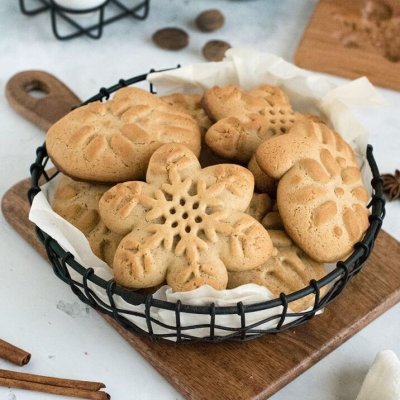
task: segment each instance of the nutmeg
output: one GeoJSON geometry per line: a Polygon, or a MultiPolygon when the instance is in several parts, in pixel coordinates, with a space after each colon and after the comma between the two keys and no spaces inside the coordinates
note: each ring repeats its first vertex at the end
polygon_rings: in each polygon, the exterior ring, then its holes
{"type": "Polygon", "coordinates": [[[202,12],[197,16],[196,20],[196,24],[199,30],[203,32],[212,32],[217,30],[221,28],[224,24],[224,19],[225,21],[223,14],[219,10],[215,9],[211,9],[202,12]]]}
{"type": "Polygon", "coordinates": [[[172,27],[168,27],[157,31],[153,34],[152,39],[155,44],[161,48],[169,50],[179,50],[186,47],[189,42],[189,36],[186,31],[179,28],[172,27]]]}
{"type": "Polygon", "coordinates": [[[223,58],[225,53],[231,46],[230,44],[224,41],[220,40],[212,40],[208,42],[207,42],[202,49],[202,53],[205,58],[209,61],[221,61],[223,58]]]}

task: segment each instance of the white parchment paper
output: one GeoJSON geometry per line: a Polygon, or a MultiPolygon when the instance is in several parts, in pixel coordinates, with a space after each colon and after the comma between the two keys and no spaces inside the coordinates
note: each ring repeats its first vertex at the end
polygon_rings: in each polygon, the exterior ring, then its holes
{"type": "MultiPolygon", "coordinates": [[[[335,86],[328,81],[293,65],[274,55],[259,52],[249,49],[230,49],[223,62],[197,64],[174,70],[155,73],[148,76],[148,80],[153,83],[159,95],[177,92],[192,93],[199,93],[215,85],[237,84],[248,90],[259,84],[279,85],[288,95],[295,110],[321,115],[350,143],[357,153],[366,183],[370,180],[369,168],[365,168],[365,151],[368,140],[367,130],[356,120],[351,111],[351,107],[370,106],[377,106],[385,104],[383,99],[366,78],[361,78],[341,86],[335,86]]],[[[30,220],[55,239],[67,251],[71,252],[80,263],[87,268],[92,267],[97,275],[107,281],[113,278],[112,270],[92,253],[84,235],[69,223],[52,211],[50,204],[59,178],[57,177],[42,187],[42,191],[35,197],[29,216],[30,220]]],[[[167,285],[160,288],[152,297],[176,303],[179,299],[184,304],[199,305],[236,306],[239,301],[246,305],[266,301],[275,298],[268,289],[254,284],[248,284],[231,290],[217,291],[207,285],[192,291],[174,293],[167,285]]],[[[153,332],[157,334],[175,333],[176,312],[152,307],[150,316],[173,329],[152,323],[153,332]]],[[[281,306],[275,308],[246,314],[246,326],[257,323],[282,312],[281,306]]],[[[211,321],[209,315],[181,313],[180,323],[183,327],[198,324],[207,324],[211,321]]],[[[239,315],[217,315],[215,321],[216,325],[237,328],[241,326],[241,319],[239,315]]],[[[133,312],[144,313],[144,305],[135,306],[127,303],[120,296],[114,296],[115,303],[118,308],[133,312]]],[[[142,329],[148,331],[146,320],[142,316],[120,313],[142,329]]],[[[200,338],[211,334],[208,327],[181,331],[200,338]]],[[[104,303],[110,304],[106,291],[91,283],[89,285],[104,303]]],[[[256,328],[263,329],[275,327],[280,319],[273,319],[256,328]]],[[[76,280],[82,282],[82,277],[69,267],[70,275],[76,280]]],[[[227,335],[232,332],[221,329],[215,329],[215,335],[227,335]]],[[[285,323],[295,320],[295,316],[286,318],[285,323]]]]}

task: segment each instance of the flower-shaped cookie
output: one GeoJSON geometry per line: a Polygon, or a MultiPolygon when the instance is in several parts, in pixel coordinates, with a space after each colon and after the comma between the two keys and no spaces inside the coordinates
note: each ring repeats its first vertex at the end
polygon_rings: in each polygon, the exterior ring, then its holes
{"type": "Polygon", "coordinates": [[[268,234],[262,225],[250,216],[244,213],[252,198],[254,183],[251,173],[240,165],[222,164],[201,169],[199,162],[193,153],[183,145],[175,144],[167,144],[158,149],[151,157],[147,172],[147,183],[135,181],[118,184],[105,193],[99,203],[101,216],[110,229],[121,234],[127,234],[121,242],[115,255],[113,267],[116,281],[123,286],[131,288],[142,288],[155,286],[163,282],[165,278],[174,291],[186,291],[207,284],[217,289],[224,289],[227,284],[227,271],[238,271],[254,268],[266,261],[272,253],[272,243],[268,234]]]}
{"type": "MultiPolygon", "coordinates": [[[[270,290],[274,296],[278,297],[282,292],[288,294],[302,289],[307,286],[312,279],[319,280],[326,274],[323,264],[318,263],[314,261],[303,252],[300,248],[296,246],[288,236],[285,231],[277,211],[273,211],[265,215],[262,223],[268,230],[275,249],[274,254],[264,263],[258,267],[248,271],[230,272],[229,275],[228,288],[234,288],[246,284],[252,283],[264,286],[270,290]]],[[[290,303],[289,307],[295,312],[303,311],[313,305],[315,299],[314,295],[310,295],[290,303]]],[[[320,294],[326,293],[324,287],[320,294]]]]}
{"type": "Polygon", "coordinates": [[[261,170],[257,163],[255,153],[248,164],[247,167],[252,173],[254,177],[255,181],[255,186],[256,190],[262,193],[266,193],[271,196],[276,197],[277,181],[266,174],[261,170]]]}
{"type": "Polygon", "coordinates": [[[264,193],[254,193],[251,201],[248,207],[245,212],[250,215],[258,221],[261,222],[264,217],[269,210],[272,206],[272,200],[268,194],[264,193]]]}
{"type": "Polygon", "coordinates": [[[191,94],[175,93],[167,96],[162,96],[161,99],[166,102],[171,106],[179,109],[185,112],[190,114],[197,122],[201,131],[203,137],[206,132],[212,124],[211,120],[209,119],[201,105],[201,100],[202,96],[198,94],[191,94]]]}
{"type": "Polygon", "coordinates": [[[113,261],[114,255],[122,236],[109,230],[102,221],[99,214],[99,201],[101,197],[110,187],[106,185],[99,185],[75,181],[70,178],[63,176],[59,183],[54,195],[52,206],[53,210],[78,229],[85,235],[94,254],[111,266],[113,261]]]}
{"type": "Polygon", "coordinates": [[[199,157],[200,163],[203,167],[218,164],[226,163],[226,160],[218,156],[210,150],[209,146],[205,142],[205,135],[207,131],[213,123],[208,117],[201,104],[202,95],[196,94],[189,94],[175,93],[170,95],[161,97],[162,100],[166,102],[171,106],[192,116],[198,123],[201,133],[201,151],[199,157]]]}
{"type": "Polygon", "coordinates": [[[158,97],[141,89],[128,87],[117,91],[111,100],[103,102],[93,102],[72,111],[53,125],[47,133],[46,146],[50,157],[56,166],[67,175],[80,180],[98,182],[120,182],[128,180],[144,178],[148,162],[154,151],[165,143],[182,143],[191,149],[197,156],[200,152],[201,142],[200,130],[197,123],[189,114],[169,105],[158,97]]]}
{"type": "Polygon", "coordinates": [[[369,224],[368,219],[369,213],[366,207],[369,197],[368,193],[363,184],[360,171],[353,151],[340,135],[330,130],[326,125],[308,120],[296,122],[288,134],[277,137],[263,143],[258,149],[256,155],[257,162],[261,169],[270,176],[279,180],[277,198],[278,208],[285,227],[291,238],[312,258],[321,262],[333,262],[343,258],[350,253],[355,243],[361,239],[369,224]]]}
{"type": "Polygon", "coordinates": [[[277,87],[263,85],[247,92],[236,86],[231,85],[223,87],[213,87],[205,92],[202,100],[202,104],[210,119],[217,122],[208,129],[206,136],[206,142],[213,151],[220,156],[242,162],[248,162],[260,144],[271,137],[288,132],[295,121],[303,116],[293,111],[288,98],[282,90],[277,87]]]}

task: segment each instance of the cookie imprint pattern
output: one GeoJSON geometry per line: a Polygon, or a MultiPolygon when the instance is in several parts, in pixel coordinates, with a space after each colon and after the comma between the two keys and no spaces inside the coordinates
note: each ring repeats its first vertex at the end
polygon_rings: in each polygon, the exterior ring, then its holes
{"type": "Polygon", "coordinates": [[[114,262],[114,269],[116,281],[125,286],[135,288],[154,286],[162,282],[165,278],[174,291],[190,290],[207,283],[217,289],[225,289],[227,282],[227,270],[232,271],[254,268],[269,258],[272,252],[272,243],[267,232],[262,225],[249,215],[244,213],[252,198],[254,183],[251,173],[241,166],[228,164],[222,164],[201,169],[198,161],[191,151],[181,145],[169,144],[162,147],[154,153],[150,161],[147,176],[147,183],[139,182],[128,182],[117,185],[104,194],[100,202],[100,210],[102,217],[110,229],[127,234],[117,250],[114,262]]]}
{"type": "Polygon", "coordinates": [[[303,116],[293,111],[285,93],[277,87],[266,85],[259,86],[247,92],[233,85],[224,87],[215,87],[206,91],[202,100],[203,106],[210,119],[217,122],[208,129],[206,136],[206,142],[211,149],[220,156],[242,162],[248,162],[260,143],[272,137],[287,133],[295,121],[303,116]]]}

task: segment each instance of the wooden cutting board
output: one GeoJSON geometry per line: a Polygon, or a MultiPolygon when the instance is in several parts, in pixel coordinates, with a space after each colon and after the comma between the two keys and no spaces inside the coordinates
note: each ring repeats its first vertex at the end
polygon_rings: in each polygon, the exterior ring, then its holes
{"type": "Polygon", "coordinates": [[[320,0],[316,7],[299,45],[294,58],[297,65],[305,68],[351,78],[367,76],[374,84],[385,87],[400,90],[400,0],[388,0],[384,2],[380,0],[320,0]]]}
{"type": "MultiPolygon", "coordinates": [[[[188,399],[196,400],[217,399],[221,400],[264,399],[270,396],[340,345],[385,311],[400,301],[400,243],[382,230],[377,240],[374,250],[364,268],[349,284],[342,295],[319,316],[294,330],[275,335],[270,335],[245,343],[196,344],[180,345],[156,341],[129,332],[107,316],[103,316],[129,343],[139,353],[180,392],[188,399]]],[[[29,206],[26,194],[30,184],[28,179],[12,187],[2,198],[2,211],[7,221],[42,255],[46,257],[43,245],[36,239],[33,224],[28,221],[29,206]]]]}
{"type": "MultiPolygon", "coordinates": [[[[219,399],[223,400],[264,399],[270,396],[330,352],[400,300],[400,243],[382,231],[364,270],[349,284],[342,296],[326,309],[324,313],[295,330],[276,335],[269,335],[253,341],[242,343],[196,344],[180,345],[152,340],[129,332],[109,317],[102,315],[130,344],[137,351],[179,391],[188,399],[199,400],[219,399]]],[[[16,112],[42,128],[46,129],[73,106],[78,104],[79,100],[72,91],[54,77],[43,71],[25,71],[16,75],[7,83],[6,94],[9,102],[16,112]],[[33,88],[46,94],[44,98],[36,99],[29,94],[33,88]]],[[[36,238],[33,224],[28,221],[29,206],[26,194],[30,184],[28,179],[13,186],[2,198],[2,210],[6,219],[24,239],[46,258],[44,247],[36,238]]]]}

